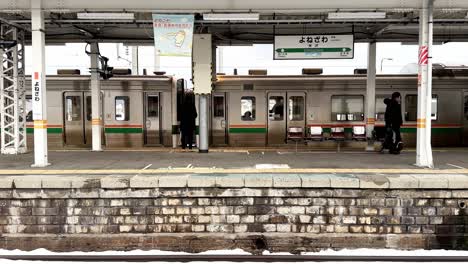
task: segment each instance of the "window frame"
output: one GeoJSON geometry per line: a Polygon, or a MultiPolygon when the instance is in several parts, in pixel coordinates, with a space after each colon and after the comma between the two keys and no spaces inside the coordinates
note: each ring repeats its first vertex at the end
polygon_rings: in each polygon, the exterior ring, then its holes
{"type": "Polygon", "coordinates": [[[256,119],[256,96],[241,96],[240,101],[241,101],[240,104],[241,115],[240,116],[241,121],[247,121],[245,122],[255,121],[256,119]],[[247,120],[243,118],[243,114],[245,114],[246,113],[242,113],[242,100],[249,100],[249,98],[252,102],[252,112],[251,110],[252,115],[250,120],[247,120]]]}
{"type": "Polygon", "coordinates": [[[122,122],[126,122],[130,121],[130,96],[115,96],[114,101],[114,120],[117,121],[122,122]],[[127,115],[124,120],[118,120],[117,117],[117,100],[124,100],[124,107],[125,107],[124,111],[127,115]]]}
{"type": "MultiPolygon", "coordinates": [[[[404,104],[405,102],[404,109],[404,121],[407,122],[416,122],[417,120],[417,106],[416,109],[416,120],[408,120],[407,117],[406,113],[408,112],[407,109],[407,97],[412,96],[418,97],[418,94],[406,94],[404,104]]],[[[434,120],[432,117],[432,111],[431,114],[431,121],[438,121],[439,119],[439,114],[438,116],[439,110],[439,98],[438,94],[432,94],[431,103],[432,105],[432,99],[436,98],[435,99],[437,100],[436,105],[436,117],[434,120]]],[[[433,109],[431,104],[431,110],[433,109]]],[[[416,98],[416,102],[417,104],[417,100],[416,98]]]]}
{"type": "Polygon", "coordinates": [[[225,108],[226,99],[224,95],[214,95],[213,98],[213,110],[212,108],[213,113],[213,117],[216,118],[224,118],[226,114],[225,111],[226,106],[225,108]],[[216,106],[217,106],[216,102],[216,98],[222,98],[222,115],[217,115],[217,110],[216,106]]]}
{"type": "Polygon", "coordinates": [[[331,121],[334,122],[357,122],[364,121],[365,119],[365,96],[361,94],[335,94],[330,96],[330,105],[331,109],[330,113],[331,121]],[[337,118],[333,118],[333,98],[336,97],[360,97],[362,100],[362,110],[361,115],[362,113],[362,119],[360,120],[348,120],[348,115],[352,113],[338,113],[340,114],[344,114],[346,118],[346,120],[333,120],[337,118]]]}

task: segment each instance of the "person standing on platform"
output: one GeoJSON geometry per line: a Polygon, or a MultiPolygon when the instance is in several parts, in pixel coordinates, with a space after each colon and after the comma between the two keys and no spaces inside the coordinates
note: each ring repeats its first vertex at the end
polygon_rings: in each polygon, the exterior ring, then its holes
{"type": "Polygon", "coordinates": [[[384,101],[385,106],[386,104],[385,116],[384,114],[385,126],[385,136],[383,144],[382,142],[382,147],[380,151],[380,152],[384,152],[385,149],[391,149],[393,144],[393,131],[391,126],[390,113],[392,100],[389,98],[385,98],[384,101]]]}
{"type": "Polygon", "coordinates": [[[401,107],[401,96],[399,92],[393,92],[389,112],[390,116],[389,117],[391,128],[395,136],[395,140],[393,142],[391,150],[390,148],[390,153],[395,154],[399,154],[403,146],[402,141],[400,129],[403,123],[401,107]]]}
{"type": "Polygon", "coordinates": [[[182,135],[182,149],[186,149],[187,143],[189,149],[192,149],[194,130],[195,132],[195,121],[197,117],[197,113],[195,105],[194,94],[192,93],[187,93],[184,97],[183,105],[182,110],[182,114],[180,126],[182,135]]]}

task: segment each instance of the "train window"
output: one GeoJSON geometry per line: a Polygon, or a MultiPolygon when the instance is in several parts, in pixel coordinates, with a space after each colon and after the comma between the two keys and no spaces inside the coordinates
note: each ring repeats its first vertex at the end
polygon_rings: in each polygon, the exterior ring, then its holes
{"type": "Polygon", "coordinates": [[[299,121],[304,119],[304,97],[302,96],[290,96],[288,102],[288,117],[290,121],[299,121]]]}
{"type": "Polygon", "coordinates": [[[284,119],[284,97],[282,96],[270,96],[269,99],[269,119],[279,121],[284,119]]]}
{"type": "Polygon", "coordinates": [[[66,121],[80,121],[81,119],[81,111],[82,113],[81,106],[81,96],[66,96],[66,121]]]}
{"type": "Polygon", "coordinates": [[[129,97],[127,96],[116,96],[115,99],[115,120],[118,121],[129,121],[129,97]]]}
{"type": "Polygon", "coordinates": [[[332,96],[332,121],[364,121],[364,97],[360,95],[341,95],[339,96],[332,96]]]}
{"type": "Polygon", "coordinates": [[[465,96],[464,101],[464,115],[466,120],[468,120],[468,96],[465,96]]]}
{"type": "MultiPolygon", "coordinates": [[[[407,95],[405,99],[405,121],[416,121],[417,119],[417,107],[418,99],[417,95],[407,95]]],[[[438,103],[438,99],[437,95],[432,95],[431,110],[431,120],[437,120],[438,118],[437,111],[438,103]]]]}
{"type": "Polygon", "coordinates": [[[249,96],[245,96],[241,97],[241,120],[246,121],[251,121],[255,120],[256,114],[256,110],[255,97],[249,96]]]}
{"type": "Polygon", "coordinates": [[[148,95],[147,100],[148,113],[148,117],[158,117],[159,115],[159,98],[158,96],[154,96],[148,95]]]}
{"type": "Polygon", "coordinates": [[[386,106],[384,102],[384,99],[388,97],[382,96],[378,96],[376,97],[375,110],[375,115],[376,121],[385,121],[385,116],[386,106]]]}
{"type": "Polygon", "coordinates": [[[224,117],[224,96],[214,96],[213,99],[213,113],[214,117],[224,117]]]}
{"type": "Polygon", "coordinates": [[[26,122],[31,122],[33,121],[32,104],[32,95],[26,95],[26,109],[25,107],[26,115],[26,122]]]}
{"type": "Polygon", "coordinates": [[[92,119],[92,103],[91,96],[86,96],[86,117],[87,121],[91,121],[92,119]]]}

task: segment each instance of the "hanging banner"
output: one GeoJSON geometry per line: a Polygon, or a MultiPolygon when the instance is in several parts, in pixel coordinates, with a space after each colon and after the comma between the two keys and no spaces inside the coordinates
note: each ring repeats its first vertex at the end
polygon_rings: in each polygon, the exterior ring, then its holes
{"type": "Polygon", "coordinates": [[[277,60],[300,59],[352,59],[354,55],[354,35],[292,35],[290,36],[275,36],[274,43],[274,59],[277,60]]]}
{"type": "Polygon", "coordinates": [[[194,19],[194,15],[179,15],[157,14],[153,14],[153,22],[154,34],[155,48],[158,52],[159,56],[178,56],[191,57],[193,36],[194,19]]]}

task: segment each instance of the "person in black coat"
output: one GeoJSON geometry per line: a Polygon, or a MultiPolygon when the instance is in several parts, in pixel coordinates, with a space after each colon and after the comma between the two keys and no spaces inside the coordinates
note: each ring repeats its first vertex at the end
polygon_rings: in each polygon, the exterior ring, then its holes
{"type": "Polygon", "coordinates": [[[386,98],[383,102],[387,105],[385,115],[385,125],[386,133],[385,140],[382,146],[382,151],[385,149],[389,149],[392,154],[398,154],[402,147],[402,142],[400,129],[403,122],[401,108],[401,96],[399,92],[393,92],[391,99],[386,98]],[[395,135],[395,140],[393,140],[393,135],[395,135]]]}
{"type": "Polygon", "coordinates": [[[195,121],[197,117],[197,113],[195,105],[194,94],[186,94],[184,97],[181,120],[180,126],[182,135],[182,149],[185,149],[188,143],[189,149],[192,149],[193,137],[195,129],[195,121]]]}

